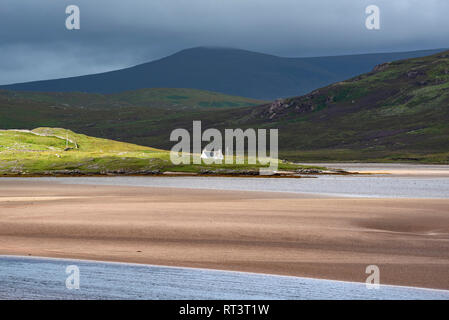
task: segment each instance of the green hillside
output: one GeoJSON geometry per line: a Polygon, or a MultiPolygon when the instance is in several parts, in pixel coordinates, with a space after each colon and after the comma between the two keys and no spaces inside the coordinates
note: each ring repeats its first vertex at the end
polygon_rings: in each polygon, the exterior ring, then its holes
{"type": "Polygon", "coordinates": [[[378,66],[371,72],[315,91],[305,96],[278,101],[259,109],[251,116],[270,126],[282,128],[282,146],[289,158],[307,160],[359,160],[384,160],[419,161],[449,163],[449,51],[427,57],[386,63],[378,66]]]}
{"type": "Polygon", "coordinates": [[[190,108],[174,110],[158,106],[152,108],[136,104],[143,95],[125,98],[128,93],[121,94],[123,99],[135,104],[118,108],[88,107],[68,103],[63,105],[28,97],[10,97],[15,92],[3,92],[0,96],[0,129],[47,127],[62,127],[93,136],[167,149],[174,145],[169,140],[170,131],[177,128],[191,129],[193,120],[202,120],[203,128],[279,128],[281,158],[298,161],[384,161],[449,163],[449,51],[426,57],[390,62],[376,67],[372,72],[316,90],[304,96],[285,99],[254,107],[216,108],[190,108]]]}
{"type": "Polygon", "coordinates": [[[161,166],[156,162],[166,157],[166,151],[103,139],[95,138],[73,132],[69,130],[50,128],[39,128],[31,131],[25,130],[0,130],[0,174],[32,174],[55,173],[103,173],[124,170],[150,170],[161,166]]]}
{"type": "Polygon", "coordinates": [[[100,109],[123,108],[135,106],[142,107],[173,109],[208,108],[222,108],[241,107],[259,105],[266,101],[240,97],[232,96],[214,92],[192,89],[162,88],[151,88],[112,94],[103,94],[76,92],[37,92],[0,90],[0,98],[18,101],[22,101],[26,100],[41,103],[45,103],[54,108],[75,107],[80,107],[88,109],[100,109]]]}
{"type": "Polygon", "coordinates": [[[177,108],[187,108],[191,107],[198,108],[219,108],[242,107],[258,105],[265,102],[261,100],[232,96],[215,92],[192,89],[180,89],[152,88],[150,89],[142,89],[134,91],[127,91],[120,93],[108,95],[114,100],[128,103],[137,106],[147,106],[177,108]]]}
{"type": "MultiPolygon", "coordinates": [[[[103,174],[158,174],[166,172],[181,172],[211,174],[255,174],[262,165],[237,164],[231,165],[173,165],[170,160],[168,151],[126,143],[92,137],[75,133],[69,130],[57,128],[39,128],[32,130],[0,130],[0,175],[58,175],[103,174]]],[[[280,170],[286,170],[301,171],[312,168],[288,163],[280,163],[280,170]]]]}

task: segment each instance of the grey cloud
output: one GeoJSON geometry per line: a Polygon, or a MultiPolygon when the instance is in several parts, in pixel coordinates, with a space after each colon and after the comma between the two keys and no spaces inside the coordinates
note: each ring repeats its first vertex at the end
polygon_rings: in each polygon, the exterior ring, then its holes
{"type": "Polygon", "coordinates": [[[425,49],[430,48],[449,47],[449,2],[445,0],[337,0],[159,0],[135,0],[121,1],[99,0],[71,0],[67,1],[41,0],[3,0],[0,15],[0,84],[85,74],[105,71],[137,64],[165,56],[185,48],[203,45],[233,47],[286,56],[308,56],[425,49]],[[365,7],[371,4],[377,4],[381,10],[381,31],[369,31],[364,27],[365,7]],[[81,12],[81,31],[69,31],[65,29],[65,7],[71,4],[79,5],[81,12]]]}

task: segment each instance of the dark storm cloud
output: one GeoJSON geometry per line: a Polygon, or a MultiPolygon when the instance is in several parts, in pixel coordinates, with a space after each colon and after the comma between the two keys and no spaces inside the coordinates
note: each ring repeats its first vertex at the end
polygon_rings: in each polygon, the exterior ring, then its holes
{"type": "Polygon", "coordinates": [[[444,47],[449,47],[449,2],[445,0],[306,0],[129,0],[125,1],[97,0],[2,0],[0,14],[0,84],[99,72],[124,67],[159,58],[185,48],[197,46],[217,46],[234,47],[286,56],[307,56],[409,50],[444,47]],[[381,31],[368,31],[365,27],[365,7],[372,3],[381,8],[381,31]],[[81,30],[69,31],[65,29],[65,7],[72,4],[79,5],[81,12],[81,30]]]}

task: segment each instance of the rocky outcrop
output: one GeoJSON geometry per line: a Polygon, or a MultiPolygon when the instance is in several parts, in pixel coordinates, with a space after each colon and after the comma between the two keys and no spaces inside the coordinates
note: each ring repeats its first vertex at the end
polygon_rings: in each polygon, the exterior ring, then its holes
{"type": "Polygon", "coordinates": [[[414,79],[420,76],[421,76],[426,74],[422,71],[418,70],[411,70],[406,73],[407,78],[412,79],[414,79]]]}
{"type": "MultiPolygon", "coordinates": [[[[322,94],[319,90],[317,90],[309,94],[299,98],[289,99],[279,99],[268,105],[268,106],[262,114],[262,117],[266,119],[272,120],[281,116],[291,110],[297,113],[304,113],[314,111],[317,107],[317,103],[315,99],[322,94]]],[[[333,95],[326,96],[326,103],[331,103],[334,99],[333,95]]]]}
{"type": "Polygon", "coordinates": [[[375,66],[372,71],[373,72],[380,72],[385,70],[389,67],[391,63],[389,62],[385,63],[383,63],[375,66]]]}

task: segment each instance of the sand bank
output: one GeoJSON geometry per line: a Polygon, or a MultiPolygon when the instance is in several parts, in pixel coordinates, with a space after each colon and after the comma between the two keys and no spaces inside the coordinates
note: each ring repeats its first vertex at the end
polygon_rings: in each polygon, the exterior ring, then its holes
{"type": "Polygon", "coordinates": [[[65,185],[49,182],[0,180],[0,199],[16,199],[12,201],[0,201],[0,254],[7,254],[75,258],[247,271],[364,282],[366,278],[365,269],[367,265],[378,265],[381,272],[381,283],[449,289],[449,199],[372,199],[328,198],[301,194],[160,188],[65,185]]]}

